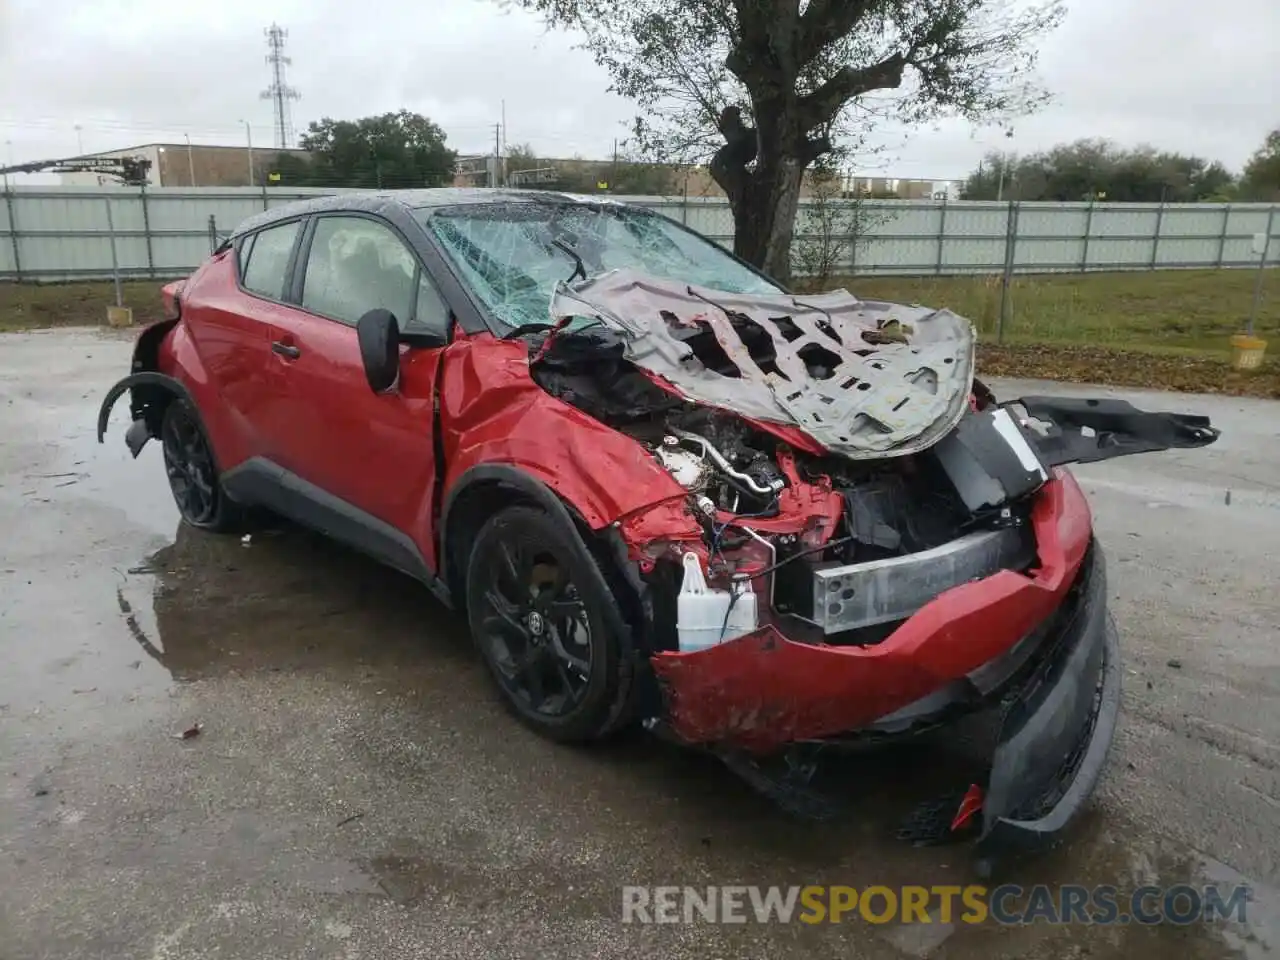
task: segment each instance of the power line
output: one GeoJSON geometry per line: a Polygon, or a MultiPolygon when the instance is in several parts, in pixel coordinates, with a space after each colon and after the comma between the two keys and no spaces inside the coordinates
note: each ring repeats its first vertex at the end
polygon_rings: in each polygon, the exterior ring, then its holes
{"type": "Polygon", "coordinates": [[[272,67],[272,84],[260,93],[260,98],[274,101],[276,146],[281,149],[287,149],[292,141],[292,129],[289,102],[300,98],[300,93],[285,83],[285,67],[291,63],[291,59],[283,54],[287,34],[287,30],[274,23],[264,30],[270,52],[265,60],[272,67]]]}

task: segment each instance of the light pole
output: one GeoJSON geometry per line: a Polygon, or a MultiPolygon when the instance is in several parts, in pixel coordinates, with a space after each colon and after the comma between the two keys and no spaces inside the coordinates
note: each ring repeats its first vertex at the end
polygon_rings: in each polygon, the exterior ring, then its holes
{"type": "Polygon", "coordinates": [[[245,128],[248,162],[249,186],[254,186],[255,174],[250,122],[246,120],[241,120],[245,128]]]}
{"type": "Polygon", "coordinates": [[[78,154],[82,156],[84,155],[83,141],[82,136],[82,126],[79,124],[75,124],[74,129],[76,133],[78,150],[78,154]]]}
{"type": "Polygon", "coordinates": [[[187,157],[188,161],[190,186],[194,187],[196,184],[191,139],[189,134],[184,134],[187,148],[187,157]]]}

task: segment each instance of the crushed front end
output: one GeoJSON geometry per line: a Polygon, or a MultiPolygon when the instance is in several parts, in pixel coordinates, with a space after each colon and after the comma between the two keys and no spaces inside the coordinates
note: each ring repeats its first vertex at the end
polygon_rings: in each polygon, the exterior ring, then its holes
{"type": "Polygon", "coordinates": [[[1002,405],[972,374],[972,329],[951,313],[858,301],[844,293],[812,298],[732,296],[623,274],[581,285],[552,306],[557,318],[593,318],[601,323],[558,328],[532,350],[534,378],[546,391],[628,435],[677,482],[683,512],[674,520],[670,498],[611,525],[642,595],[647,656],[660,693],[651,723],[685,743],[707,746],[734,762],[785,755],[799,748],[874,744],[909,738],[981,711],[994,711],[1000,724],[984,783],[972,785],[965,807],[985,850],[1050,843],[1081,808],[1097,781],[1116,725],[1120,691],[1116,633],[1106,609],[1105,567],[1086,499],[1064,464],[1176,446],[1203,446],[1218,436],[1203,418],[1144,413],[1118,401],[1029,398],[1002,405]]]}

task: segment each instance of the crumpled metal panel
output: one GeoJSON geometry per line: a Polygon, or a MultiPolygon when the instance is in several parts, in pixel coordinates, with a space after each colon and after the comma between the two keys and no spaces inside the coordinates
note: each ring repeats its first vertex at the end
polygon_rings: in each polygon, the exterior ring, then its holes
{"type": "Polygon", "coordinates": [[[618,269],[572,286],[560,284],[550,305],[553,318],[593,317],[623,335],[629,360],[666,381],[688,399],[721,407],[763,421],[799,427],[829,451],[857,460],[915,453],[935,443],[951,430],[964,412],[973,377],[975,336],[971,322],[949,311],[859,299],[842,290],[814,296],[727,293],[618,269]],[[710,330],[741,376],[727,376],[705,366],[678,333],[698,328],[710,330]],[[767,373],[753,358],[732,323],[755,322],[772,340],[776,356],[767,373]]]}

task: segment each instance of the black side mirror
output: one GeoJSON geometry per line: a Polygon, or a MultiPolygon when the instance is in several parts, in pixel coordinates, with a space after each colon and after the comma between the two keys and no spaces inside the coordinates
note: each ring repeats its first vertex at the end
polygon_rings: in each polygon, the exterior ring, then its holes
{"type": "Polygon", "coordinates": [[[389,391],[397,381],[399,373],[399,350],[400,340],[398,323],[394,315],[386,309],[373,309],[361,316],[357,323],[358,342],[367,380],[372,390],[380,394],[389,391]]]}

